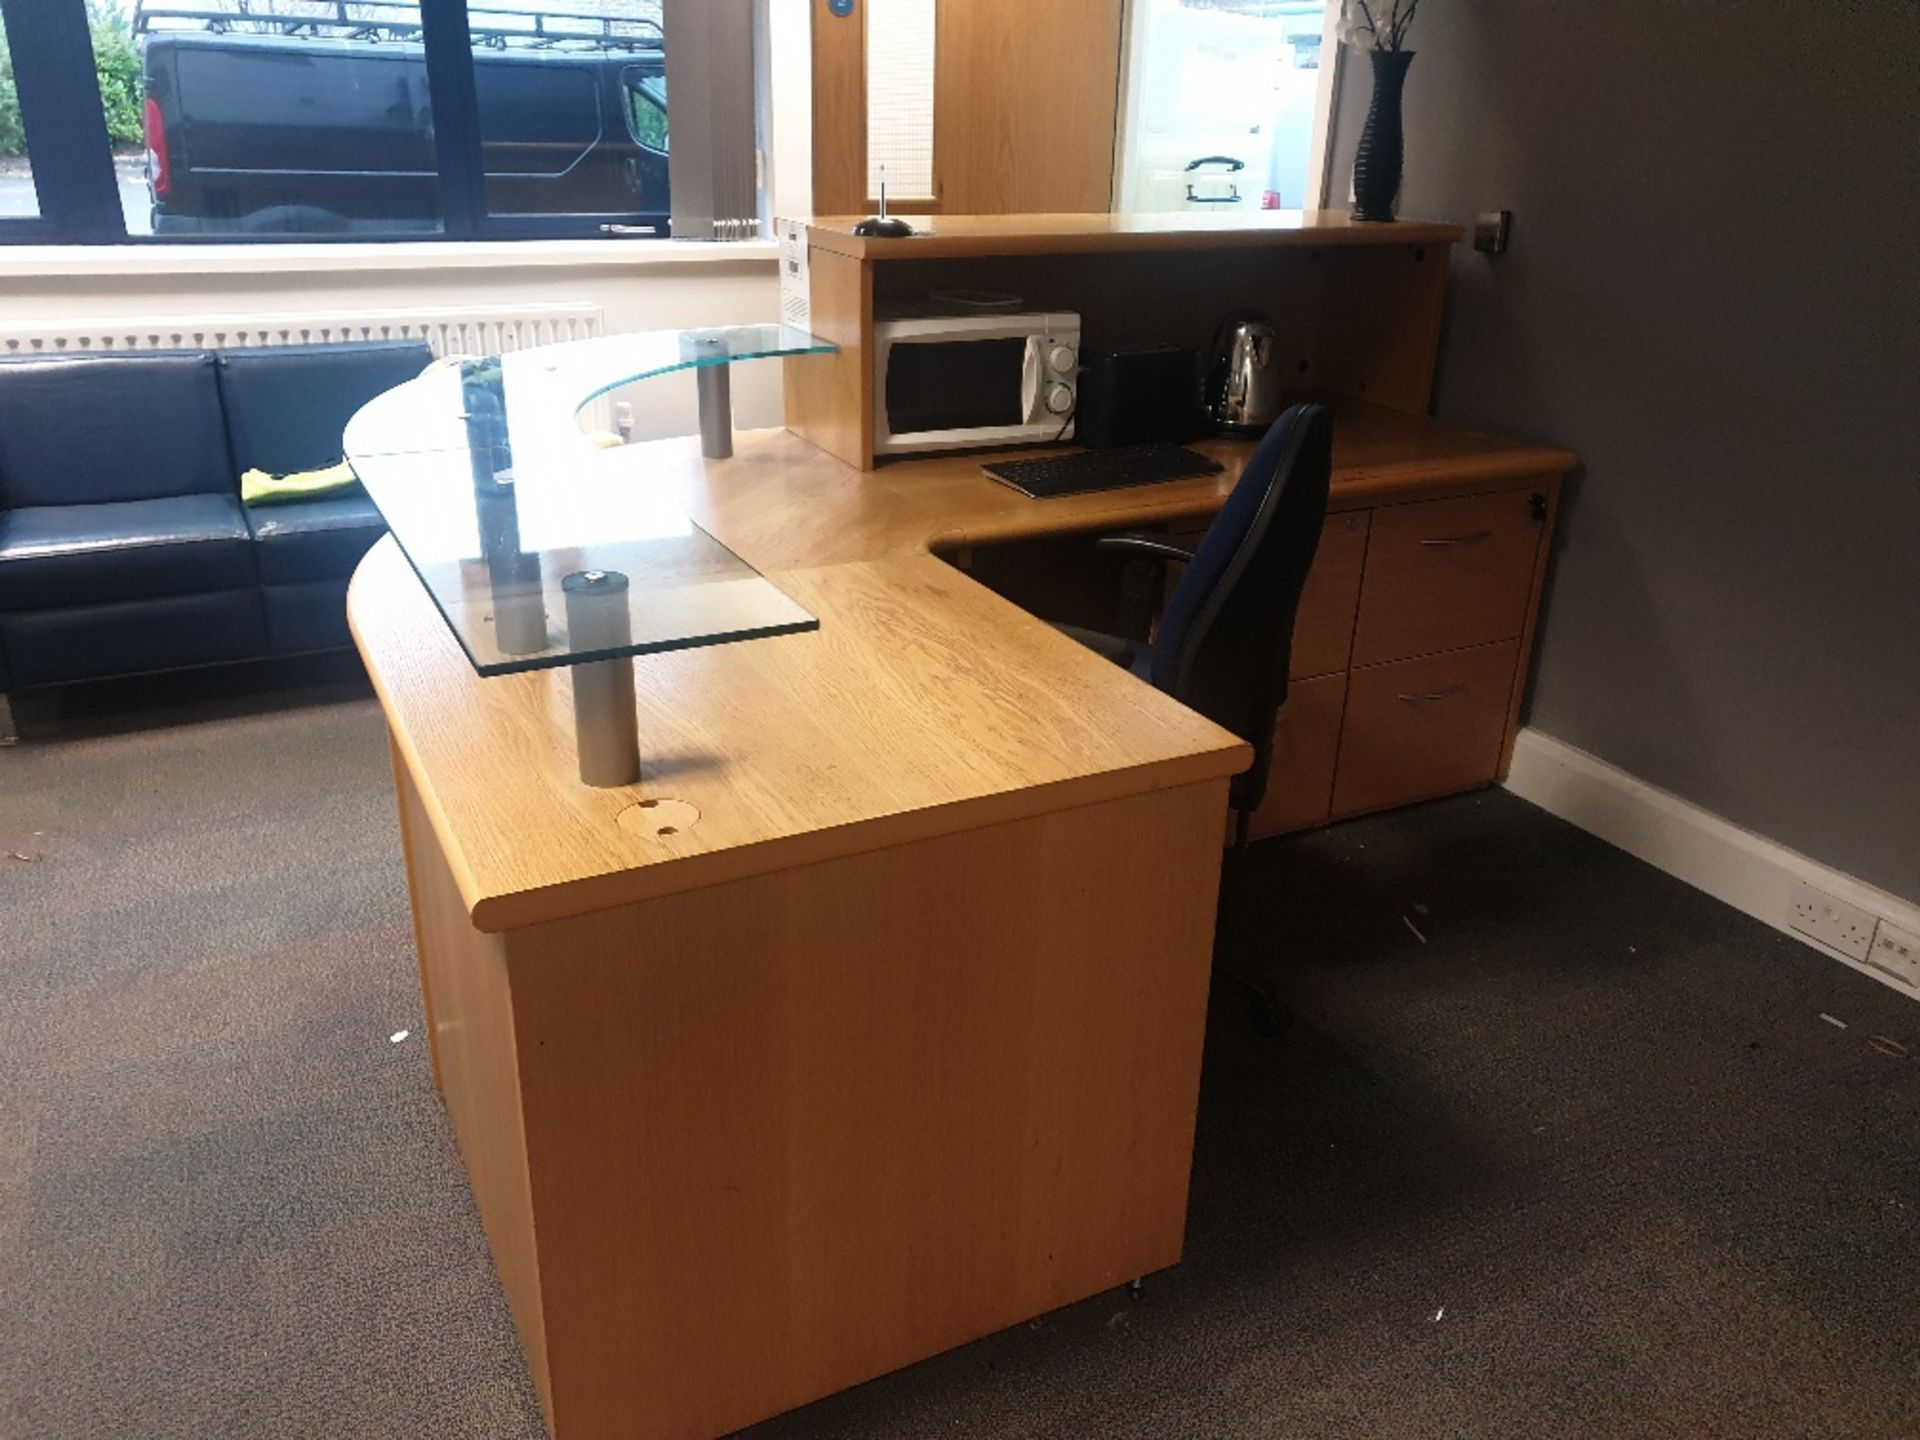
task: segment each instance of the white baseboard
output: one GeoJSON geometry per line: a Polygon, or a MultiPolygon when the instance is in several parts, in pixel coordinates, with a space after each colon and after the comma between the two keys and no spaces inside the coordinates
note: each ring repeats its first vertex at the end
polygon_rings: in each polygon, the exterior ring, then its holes
{"type": "Polygon", "coordinates": [[[1920,907],[1745,829],[1584,752],[1531,728],[1520,730],[1506,787],[1515,794],[1735,908],[1914,999],[1920,994],[1897,979],[1788,928],[1786,920],[1797,885],[1804,882],[1912,932],[1920,933],[1920,907]]]}

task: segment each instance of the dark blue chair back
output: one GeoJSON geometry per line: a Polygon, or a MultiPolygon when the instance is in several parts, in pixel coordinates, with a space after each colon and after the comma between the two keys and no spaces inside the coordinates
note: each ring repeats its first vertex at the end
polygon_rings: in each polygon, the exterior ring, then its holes
{"type": "Polygon", "coordinates": [[[1203,540],[1165,607],[1147,665],[1151,683],[1254,745],[1254,767],[1233,781],[1231,804],[1244,813],[1257,808],[1264,794],[1277,712],[1286,697],[1295,614],[1322,530],[1328,500],[1332,465],[1332,424],[1324,407],[1306,404],[1292,406],[1271,426],[1203,540]]]}
{"type": "Polygon", "coordinates": [[[327,467],[343,460],[342,434],[353,413],[379,394],[417,376],[432,358],[425,342],[402,341],[249,348],[219,351],[219,385],[235,470],[259,469],[277,475],[327,467]]]}
{"type": "Polygon", "coordinates": [[[235,493],[236,487],[221,416],[212,355],[202,351],[0,358],[0,509],[157,499],[199,493],[235,493]]]}

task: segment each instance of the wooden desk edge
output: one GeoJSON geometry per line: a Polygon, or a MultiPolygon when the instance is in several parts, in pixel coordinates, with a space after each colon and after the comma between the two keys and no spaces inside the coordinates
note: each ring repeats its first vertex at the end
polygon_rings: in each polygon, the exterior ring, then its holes
{"type": "Polygon", "coordinates": [[[539,888],[470,898],[462,888],[474,928],[487,933],[503,932],[864,854],[1237,775],[1253,763],[1252,747],[1236,741],[1233,745],[1131,768],[902,812],[786,838],[730,847],[676,860],[672,864],[606,872],[539,888]]]}
{"type": "Polygon", "coordinates": [[[929,231],[895,239],[854,235],[850,229],[858,217],[819,217],[808,222],[809,248],[866,262],[1005,256],[1118,253],[1153,251],[1345,247],[1452,244],[1464,238],[1464,228],[1448,222],[1410,221],[1379,223],[1308,224],[1266,227],[1087,229],[1068,226],[1055,230],[1044,229],[1045,216],[1021,216],[1004,232],[940,233],[936,216],[929,231]]]}
{"type": "MultiPolygon", "coordinates": [[[[357,614],[360,573],[371,564],[406,565],[390,535],[370,549],[349,585],[347,605],[350,629],[373,684],[397,754],[406,769],[472,924],[482,932],[495,933],[867,852],[1112,800],[1237,775],[1253,762],[1253,748],[1234,737],[1210,747],[1045,784],[1009,789],[678,858],[671,862],[583,875],[533,889],[491,892],[482,887],[465,862],[465,851],[410,733],[397,698],[372,657],[376,651],[357,614]]],[[[1116,670],[1114,681],[1130,685],[1138,682],[1116,670]]],[[[472,675],[474,685],[489,683],[472,675]]]]}
{"type": "Polygon", "coordinates": [[[1578,466],[1576,455],[1561,449],[1525,447],[1509,451],[1352,468],[1341,475],[1330,498],[1330,511],[1371,508],[1383,502],[1435,498],[1447,494],[1470,493],[1475,489],[1502,488],[1510,482],[1536,477],[1562,476],[1578,466]]]}
{"type": "MultiPolygon", "coordinates": [[[[1577,456],[1564,450],[1530,447],[1501,452],[1351,468],[1339,473],[1330,495],[1329,513],[1374,508],[1384,503],[1410,503],[1510,487],[1514,481],[1563,476],[1577,466],[1577,456]]],[[[1097,521],[1091,521],[1083,510],[1048,510],[1044,501],[1034,502],[1033,508],[958,525],[945,525],[923,543],[934,555],[970,547],[1208,518],[1220,510],[1221,496],[1209,491],[1157,495],[1153,486],[1105,493],[1117,503],[1097,521]]]]}
{"type": "Polygon", "coordinates": [[[381,669],[371,660],[373,647],[361,629],[355,597],[362,572],[377,554],[388,554],[405,563],[391,534],[384,534],[361,559],[349,581],[346,606],[350,634],[376,694],[394,752],[404,764],[438,846],[448,866],[463,905],[471,916],[486,898],[464,860],[464,848],[457,843],[457,835],[442,806],[406,726],[395,718],[402,713],[381,669]]]}

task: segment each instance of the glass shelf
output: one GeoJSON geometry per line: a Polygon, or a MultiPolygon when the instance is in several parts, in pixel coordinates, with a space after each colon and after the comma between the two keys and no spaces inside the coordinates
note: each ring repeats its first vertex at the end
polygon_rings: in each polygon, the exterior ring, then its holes
{"type": "Polygon", "coordinates": [[[361,458],[469,448],[467,396],[478,386],[491,390],[493,406],[519,443],[581,441],[574,415],[597,396],[625,385],[686,369],[702,369],[762,358],[834,353],[836,346],[797,328],[779,323],[613,335],[444,364],[372,401],[352,418],[345,432],[345,452],[359,471],[361,458]]]}
{"type": "Polygon", "coordinates": [[[347,425],[345,451],[407,558],[479,674],[489,676],[818,629],[818,621],[577,428],[576,411],[607,390],[660,374],[771,356],[828,353],[835,347],[789,326],[759,325],[611,336],[472,360],[449,361],[370,402],[347,425]]]}

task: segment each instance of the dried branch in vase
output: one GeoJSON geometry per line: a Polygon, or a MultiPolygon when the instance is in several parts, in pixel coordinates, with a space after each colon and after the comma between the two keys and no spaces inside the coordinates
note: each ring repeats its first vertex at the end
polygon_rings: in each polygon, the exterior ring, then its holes
{"type": "Polygon", "coordinates": [[[1419,0],[1351,0],[1343,0],[1337,34],[1340,41],[1360,49],[1382,51],[1399,51],[1403,49],[1407,35],[1420,4],[1419,0]]]}

